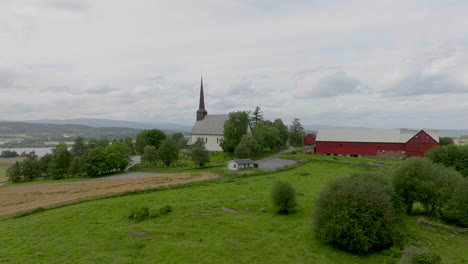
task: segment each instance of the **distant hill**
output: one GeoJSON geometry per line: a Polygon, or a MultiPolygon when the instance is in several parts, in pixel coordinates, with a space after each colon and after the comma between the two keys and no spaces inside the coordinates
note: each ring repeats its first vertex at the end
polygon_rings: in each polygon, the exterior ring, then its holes
{"type": "MultiPolygon", "coordinates": [[[[360,127],[345,127],[325,125],[303,125],[303,127],[307,130],[311,130],[315,131],[319,129],[370,129],[372,128],[360,127]]],[[[464,129],[459,130],[451,129],[439,129],[439,136],[444,137],[457,137],[465,135],[468,135],[468,130],[462,130],[464,129]]]]}
{"type": "Polygon", "coordinates": [[[151,123],[139,122],[120,120],[96,119],[88,118],[77,118],[73,119],[54,119],[32,120],[25,120],[24,122],[32,123],[49,124],[69,124],[84,125],[94,127],[122,127],[138,129],[158,129],[162,130],[166,132],[190,132],[191,128],[190,126],[168,123],[151,123]]]}
{"type": "Polygon", "coordinates": [[[121,139],[127,137],[136,138],[136,135],[142,130],[133,128],[113,127],[103,127],[99,128],[82,125],[68,124],[64,125],[52,124],[39,124],[23,122],[0,122],[0,138],[21,138],[29,140],[56,141],[66,141],[73,140],[77,137],[83,137],[84,139],[101,138],[106,138],[110,140],[121,139]]]}

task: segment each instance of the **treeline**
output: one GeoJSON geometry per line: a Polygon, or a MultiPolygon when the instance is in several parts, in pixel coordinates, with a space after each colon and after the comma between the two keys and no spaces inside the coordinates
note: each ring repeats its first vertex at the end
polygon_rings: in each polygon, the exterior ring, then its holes
{"type": "Polygon", "coordinates": [[[256,107],[254,111],[246,111],[231,112],[224,126],[224,138],[221,142],[222,151],[233,153],[239,158],[244,158],[256,155],[265,151],[285,148],[288,143],[293,146],[302,146],[303,139],[305,135],[305,131],[301,124],[299,119],[295,118],[289,128],[285,125],[281,119],[275,119],[274,121],[264,120],[262,111],[260,107],[256,107]]]}
{"type": "Polygon", "coordinates": [[[455,145],[452,140],[451,143],[443,145],[442,144],[433,148],[426,152],[425,157],[436,163],[443,164],[444,166],[453,168],[459,172],[465,177],[468,177],[468,145],[455,145]]]}
{"type": "Polygon", "coordinates": [[[15,183],[40,179],[53,179],[55,180],[67,178],[86,177],[94,177],[123,171],[130,163],[130,158],[133,146],[131,138],[110,143],[107,139],[95,140],[91,140],[86,143],[79,136],[75,141],[70,151],[65,143],[60,143],[53,149],[52,154],[47,154],[40,158],[33,152],[28,154],[26,158],[22,162],[17,162],[7,170],[7,175],[11,182],[15,183]]]}

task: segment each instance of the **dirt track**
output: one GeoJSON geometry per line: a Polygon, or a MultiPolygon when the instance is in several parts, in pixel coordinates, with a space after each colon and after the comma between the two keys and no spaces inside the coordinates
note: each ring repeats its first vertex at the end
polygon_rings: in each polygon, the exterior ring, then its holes
{"type": "Polygon", "coordinates": [[[158,175],[153,177],[102,181],[86,181],[63,183],[35,184],[20,186],[4,187],[0,188],[0,215],[6,215],[15,213],[40,207],[46,207],[70,201],[82,200],[88,198],[145,189],[160,187],[210,179],[218,176],[211,173],[202,173],[198,176],[193,176],[188,172],[183,174],[158,175]]]}

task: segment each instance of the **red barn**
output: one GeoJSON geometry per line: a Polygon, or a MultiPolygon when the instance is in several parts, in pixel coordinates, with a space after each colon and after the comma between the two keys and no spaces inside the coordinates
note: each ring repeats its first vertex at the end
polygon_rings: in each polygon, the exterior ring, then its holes
{"type": "Polygon", "coordinates": [[[420,130],[398,129],[322,129],[318,131],[316,139],[316,153],[326,155],[344,155],[356,157],[361,156],[401,157],[405,156],[410,157],[416,156],[423,157],[427,150],[437,145],[439,141],[439,132],[436,130],[420,130]]]}
{"type": "Polygon", "coordinates": [[[304,145],[314,145],[316,144],[315,135],[313,134],[307,134],[304,138],[304,145]]]}

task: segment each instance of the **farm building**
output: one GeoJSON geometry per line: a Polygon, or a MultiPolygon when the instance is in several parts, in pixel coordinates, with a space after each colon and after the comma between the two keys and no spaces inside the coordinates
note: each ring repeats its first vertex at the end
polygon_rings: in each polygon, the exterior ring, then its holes
{"type": "Polygon", "coordinates": [[[228,162],[228,169],[231,170],[237,170],[250,167],[258,167],[258,164],[253,161],[250,159],[240,159],[238,160],[232,160],[228,162]]]}
{"type": "Polygon", "coordinates": [[[313,145],[317,144],[316,143],[316,136],[313,134],[307,134],[304,138],[304,146],[313,145]]]}
{"type": "Polygon", "coordinates": [[[421,130],[399,129],[320,129],[317,134],[316,141],[316,153],[324,155],[344,155],[356,157],[361,156],[399,157],[415,157],[413,156],[423,157],[427,150],[437,145],[439,141],[439,132],[436,130],[421,130]]]}

